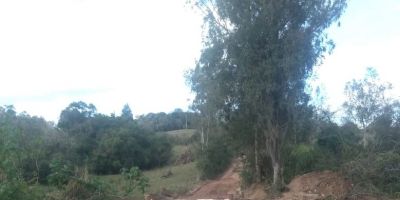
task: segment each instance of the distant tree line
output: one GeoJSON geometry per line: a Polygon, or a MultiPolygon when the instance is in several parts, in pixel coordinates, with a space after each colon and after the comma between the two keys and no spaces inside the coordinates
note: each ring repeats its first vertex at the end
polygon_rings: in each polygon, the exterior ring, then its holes
{"type": "Polygon", "coordinates": [[[73,142],[72,156],[70,160],[77,165],[88,165],[91,170],[95,173],[102,174],[118,173],[123,168],[129,168],[133,166],[137,166],[142,169],[147,169],[158,166],[164,165],[169,159],[171,152],[171,146],[163,136],[147,130],[139,125],[137,121],[133,119],[133,115],[131,110],[127,104],[122,108],[122,114],[119,116],[112,115],[110,116],[98,113],[94,105],[81,102],[73,102],[65,109],[61,113],[57,127],[67,134],[73,142]]]}
{"type": "Polygon", "coordinates": [[[181,109],[176,109],[170,113],[159,112],[161,113],[151,113],[144,115],[138,117],[137,121],[139,125],[147,130],[155,132],[159,132],[175,130],[182,129],[192,129],[197,127],[199,118],[199,114],[192,112],[185,112],[181,109]]]}

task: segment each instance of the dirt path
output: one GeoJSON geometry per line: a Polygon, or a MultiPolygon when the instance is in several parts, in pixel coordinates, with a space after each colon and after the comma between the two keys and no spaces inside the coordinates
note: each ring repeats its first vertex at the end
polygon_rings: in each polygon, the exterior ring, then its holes
{"type": "Polygon", "coordinates": [[[221,177],[216,180],[208,181],[196,188],[188,195],[181,197],[180,199],[194,200],[195,199],[228,199],[237,198],[240,194],[240,180],[239,171],[241,167],[239,161],[235,160],[231,165],[227,171],[221,177]]]}

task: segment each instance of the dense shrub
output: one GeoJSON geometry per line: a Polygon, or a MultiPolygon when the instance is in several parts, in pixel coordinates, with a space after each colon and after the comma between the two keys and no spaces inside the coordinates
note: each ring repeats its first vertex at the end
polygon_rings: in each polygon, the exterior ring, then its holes
{"type": "Polygon", "coordinates": [[[104,183],[97,180],[88,180],[86,181],[82,179],[71,179],[65,187],[63,191],[62,192],[62,198],[65,200],[106,200],[111,199],[108,194],[109,186],[105,185],[104,183]]]}
{"type": "Polygon", "coordinates": [[[133,190],[139,190],[143,195],[149,186],[149,179],[143,175],[143,174],[139,169],[138,167],[133,167],[129,169],[129,170],[124,168],[121,172],[122,177],[124,178],[125,184],[126,187],[124,188],[127,195],[129,195],[135,191],[133,190]]]}
{"type": "Polygon", "coordinates": [[[218,136],[211,139],[207,147],[205,147],[203,151],[200,151],[198,160],[197,165],[201,172],[203,178],[214,178],[223,172],[230,165],[232,157],[232,152],[223,136],[218,136]]]}
{"type": "Polygon", "coordinates": [[[0,199],[3,200],[42,200],[44,195],[37,187],[33,187],[29,186],[25,181],[19,180],[13,179],[15,180],[0,180],[0,199]]]}
{"type": "Polygon", "coordinates": [[[66,163],[62,161],[57,160],[53,160],[51,164],[50,163],[50,168],[51,172],[49,176],[48,175],[48,180],[49,184],[59,187],[60,187],[68,183],[68,182],[71,178],[73,175],[73,171],[71,166],[66,163]]]}
{"type": "Polygon", "coordinates": [[[137,166],[142,169],[147,169],[160,166],[166,164],[171,157],[172,153],[172,147],[168,141],[168,140],[161,136],[155,135],[129,132],[126,130],[120,130],[119,132],[115,132],[104,135],[102,139],[100,140],[98,148],[94,151],[90,165],[94,173],[99,174],[114,174],[119,173],[122,168],[130,168],[134,166],[137,166]]]}
{"type": "Polygon", "coordinates": [[[343,165],[342,170],[346,176],[350,178],[354,182],[356,190],[361,190],[368,193],[379,193],[384,192],[393,195],[399,195],[400,189],[400,156],[398,153],[390,152],[383,153],[379,153],[370,155],[366,155],[361,158],[351,161],[343,165]]]}
{"type": "Polygon", "coordinates": [[[296,146],[290,151],[290,153],[285,160],[286,162],[286,167],[284,172],[285,180],[289,180],[295,176],[297,175],[306,173],[311,171],[314,170],[316,163],[318,156],[317,158],[317,153],[314,148],[314,147],[310,145],[301,144],[296,146]]]}

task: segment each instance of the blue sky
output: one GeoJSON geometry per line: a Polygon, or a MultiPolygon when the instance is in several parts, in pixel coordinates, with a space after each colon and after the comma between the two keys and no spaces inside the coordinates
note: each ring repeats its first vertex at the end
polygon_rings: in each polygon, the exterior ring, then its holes
{"type": "MultiPolygon", "coordinates": [[[[178,107],[185,109],[189,103],[187,99],[193,96],[185,83],[184,72],[192,67],[201,50],[202,20],[200,15],[185,5],[186,0],[163,1],[99,0],[15,0],[11,1],[0,1],[0,105],[14,104],[18,112],[25,111],[31,114],[42,116],[49,120],[57,120],[60,113],[70,102],[80,100],[95,104],[100,113],[119,113],[125,103],[129,103],[135,115],[161,111],[168,112],[178,107]]],[[[313,85],[322,87],[327,97],[327,103],[333,110],[338,109],[344,100],[343,91],[345,82],[362,76],[366,67],[376,67],[383,80],[392,82],[395,87],[393,95],[399,98],[400,90],[399,69],[400,65],[400,0],[350,0],[349,5],[341,20],[341,27],[334,26],[327,31],[336,43],[336,47],[332,54],[327,57],[323,65],[316,68],[317,80],[313,80],[313,85]]]]}

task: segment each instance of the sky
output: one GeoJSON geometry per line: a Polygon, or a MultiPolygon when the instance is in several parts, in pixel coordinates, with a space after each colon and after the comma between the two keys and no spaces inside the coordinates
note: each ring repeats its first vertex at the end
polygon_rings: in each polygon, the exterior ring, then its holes
{"type": "MultiPolygon", "coordinates": [[[[128,103],[136,115],[152,112],[170,112],[177,108],[187,109],[193,95],[185,82],[184,73],[193,67],[201,52],[202,44],[202,17],[182,0],[144,0],[140,1],[120,0],[0,0],[0,105],[13,104],[18,112],[25,111],[32,115],[42,116],[48,120],[57,121],[60,113],[69,103],[80,100],[94,104],[99,112],[107,114],[114,113],[119,114],[124,104],[128,103]]],[[[320,86],[326,96],[326,102],[333,110],[338,109],[344,100],[343,91],[345,83],[354,78],[362,78],[366,67],[375,67],[383,80],[393,83],[394,87],[393,96],[400,97],[399,61],[400,33],[400,0],[350,0],[346,11],[340,20],[341,26],[332,26],[327,32],[337,45],[331,55],[327,55],[323,64],[316,67],[315,73],[317,78],[312,81],[314,86],[320,86]]]]}
{"type": "Polygon", "coordinates": [[[322,65],[315,68],[315,73],[318,79],[313,81],[314,89],[317,85],[323,89],[323,93],[326,97],[326,105],[333,111],[338,111],[345,100],[344,91],[345,83],[353,79],[360,79],[364,77],[367,67],[372,67],[376,69],[382,82],[389,82],[393,84],[393,90],[389,93],[394,98],[400,99],[400,0],[349,0],[347,9],[340,19],[340,27],[334,25],[327,31],[329,36],[335,43],[335,48],[331,55],[327,55],[322,65]]]}

